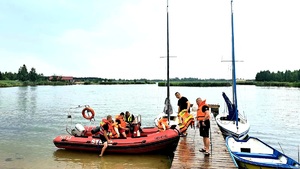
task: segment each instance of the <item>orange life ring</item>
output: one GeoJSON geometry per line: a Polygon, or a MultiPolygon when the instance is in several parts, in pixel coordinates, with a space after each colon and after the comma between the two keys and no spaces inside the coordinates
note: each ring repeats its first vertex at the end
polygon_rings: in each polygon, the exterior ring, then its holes
{"type": "Polygon", "coordinates": [[[93,109],[89,107],[85,107],[82,111],[82,115],[85,119],[90,120],[94,118],[95,114],[94,110],[93,109]],[[88,114],[90,113],[85,113],[86,111],[91,113],[91,115],[88,114]]]}

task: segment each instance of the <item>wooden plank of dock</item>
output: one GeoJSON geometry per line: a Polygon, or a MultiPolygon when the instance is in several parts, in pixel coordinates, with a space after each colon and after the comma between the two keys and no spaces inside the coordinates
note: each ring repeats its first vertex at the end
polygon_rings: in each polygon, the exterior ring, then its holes
{"type": "Polygon", "coordinates": [[[174,156],[172,164],[171,169],[216,169],[224,168],[229,169],[238,168],[234,164],[226,147],[225,141],[215,121],[214,117],[211,118],[211,132],[212,148],[211,155],[207,157],[203,153],[198,150],[203,148],[203,141],[199,134],[199,129],[197,128],[193,129],[189,128],[187,137],[181,137],[178,144],[176,151],[174,152],[174,156]]]}

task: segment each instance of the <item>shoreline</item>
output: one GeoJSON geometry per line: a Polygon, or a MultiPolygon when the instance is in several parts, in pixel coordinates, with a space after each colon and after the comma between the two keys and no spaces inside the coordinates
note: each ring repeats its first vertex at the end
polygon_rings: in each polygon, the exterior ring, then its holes
{"type": "MultiPolygon", "coordinates": [[[[232,86],[230,81],[199,81],[191,82],[185,81],[187,82],[183,82],[177,81],[179,82],[170,82],[170,86],[192,87],[225,87],[232,86]]],[[[269,82],[251,81],[237,81],[237,85],[251,85],[269,87],[293,87],[300,88],[300,82],[269,82]]],[[[160,82],[159,81],[158,86],[162,87],[166,86],[166,82],[160,82]]]]}
{"type": "MultiPolygon", "coordinates": [[[[0,88],[13,87],[39,86],[46,86],[44,85],[53,86],[78,85],[139,85],[156,84],[156,82],[159,87],[164,87],[166,86],[166,82],[161,82],[163,81],[158,82],[152,81],[133,81],[135,80],[129,81],[119,81],[101,82],[97,82],[81,81],[77,82],[59,81],[41,81],[35,82],[25,81],[25,82],[14,80],[0,80],[0,88]]],[[[170,82],[170,86],[185,87],[226,87],[231,86],[231,82],[226,80],[224,81],[178,81],[170,82]]],[[[269,87],[293,87],[300,88],[300,82],[268,82],[248,81],[237,81],[237,85],[251,85],[269,87]]]]}
{"type": "Polygon", "coordinates": [[[102,82],[97,82],[99,83],[93,82],[86,82],[82,81],[78,82],[58,81],[42,81],[34,82],[26,81],[24,82],[16,80],[0,80],[0,88],[15,87],[37,86],[43,86],[47,85],[48,86],[57,86],[76,85],[133,85],[138,84],[136,85],[143,84],[155,84],[155,82],[145,81],[147,82],[141,81],[120,81],[102,82]]]}

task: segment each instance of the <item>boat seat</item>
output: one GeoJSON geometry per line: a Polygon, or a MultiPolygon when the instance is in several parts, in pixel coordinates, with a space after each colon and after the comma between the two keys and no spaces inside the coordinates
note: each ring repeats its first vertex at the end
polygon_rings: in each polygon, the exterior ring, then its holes
{"type": "Polygon", "coordinates": [[[234,152],[235,155],[242,157],[258,158],[262,158],[273,159],[278,159],[278,157],[276,155],[272,154],[268,154],[254,153],[238,152],[234,152]]]}

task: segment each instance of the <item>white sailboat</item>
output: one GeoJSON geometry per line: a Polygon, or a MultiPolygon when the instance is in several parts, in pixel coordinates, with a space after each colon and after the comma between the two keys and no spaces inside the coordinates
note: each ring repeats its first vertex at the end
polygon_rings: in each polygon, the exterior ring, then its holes
{"type": "MultiPolygon", "coordinates": [[[[163,112],[160,113],[154,120],[155,125],[158,126],[159,120],[163,118],[168,118],[169,127],[170,126],[178,126],[180,130],[180,132],[184,132],[189,126],[194,124],[194,118],[192,115],[180,120],[177,114],[178,113],[173,113],[173,110],[170,101],[170,88],[169,69],[169,58],[170,60],[169,51],[169,19],[168,4],[168,0],[167,1],[167,97],[164,104],[165,104],[163,112]]],[[[184,115],[188,112],[178,112],[179,116],[186,116],[184,115]]]]}
{"type": "Polygon", "coordinates": [[[178,125],[179,121],[177,115],[176,116],[174,112],[173,114],[173,110],[170,101],[170,88],[169,71],[169,36],[169,19],[168,4],[168,0],[167,1],[167,97],[165,100],[165,104],[163,112],[160,113],[154,120],[155,125],[158,126],[158,121],[162,118],[168,118],[169,124],[170,126],[174,125],[178,125]]]}
{"type": "Polygon", "coordinates": [[[226,103],[228,110],[229,114],[221,114],[217,115],[216,120],[217,124],[222,132],[224,136],[232,136],[238,139],[244,139],[248,134],[250,127],[250,126],[246,118],[239,113],[238,108],[237,99],[236,82],[235,61],[234,39],[233,15],[233,11],[232,6],[233,0],[231,0],[231,24],[232,44],[232,88],[233,96],[232,103],[223,91],[222,95],[226,103]]]}

